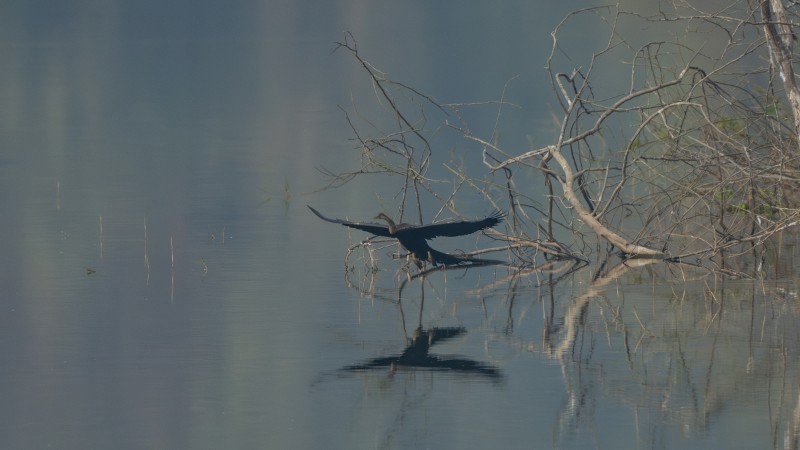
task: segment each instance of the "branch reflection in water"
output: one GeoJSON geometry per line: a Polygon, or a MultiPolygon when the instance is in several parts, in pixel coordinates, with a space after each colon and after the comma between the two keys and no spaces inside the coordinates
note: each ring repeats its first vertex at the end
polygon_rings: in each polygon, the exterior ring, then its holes
{"type": "Polygon", "coordinates": [[[501,264],[488,279],[485,268],[435,268],[411,275],[401,263],[394,275],[396,298],[384,294],[391,288],[380,288],[390,271],[348,271],[347,280],[352,283],[359,272],[365,279],[348,285],[364,297],[397,302],[406,347],[402,352],[345,366],[337,373],[371,372],[392,375],[401,371],[427,370],[503,381],[498,396],[532,374],[519,371],[519,362],[533,356],[548,365],[560,366],[562,401],[529,408],[548,408],[560,445],[568,446],[607,420],[597,412],[611,408],[627,410],[615,420],[646,442],[669,440],[686,443],[709,436],[721,437],[732,424],[747,419],[752,442],[765,442],[753,429],[769,429],[772,442],[797,442],[800,425],[800,394],[796,380],[800,377],[797,316],[800,309],[795,292],[788,287],[747,276],[748,268],[726,264],[724,269],[652,259],[615,260],[612,256],[603,265],[590,267],[568,261],[552,261],[530,270],[517,270],[501,264]],[[464,336],[471,323],[489,324],[477,331],[492,351],[489,363],[430,354],[436,344],[464,336]],[[450,297],[435,304],[458,312],[459,327],[425,327],[422,313],[425,289],[431,286],[450,297]],[[406,338],[403,289],[420,281],[420,315],[411,338],[406,338]],[[462,280],[480,280],[477,287],[462,291],[455,287],[462,280]],[[773,412],[768,415],[754,413],[764,407],[773,412]],[[454,281],[446,277],[454,270],[459,274],[454,281]],[[475,317],[476,305],[483,316],[475,317]],[[504,319],[504,326],[492,322],[504,319]],[[745,403],[749,408],[733,407],[745,403]]]}

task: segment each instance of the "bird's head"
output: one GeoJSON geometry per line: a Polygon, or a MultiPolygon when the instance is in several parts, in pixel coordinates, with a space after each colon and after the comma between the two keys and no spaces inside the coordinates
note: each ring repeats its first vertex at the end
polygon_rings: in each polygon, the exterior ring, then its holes
{"type": "Polygon", "coordinates": [[[389,216],[382,212],[375,216],[375,219],[380,219],[386,221],[388,225],[390,233],[394,233],[396,228],[395,223],[389,216]]]}

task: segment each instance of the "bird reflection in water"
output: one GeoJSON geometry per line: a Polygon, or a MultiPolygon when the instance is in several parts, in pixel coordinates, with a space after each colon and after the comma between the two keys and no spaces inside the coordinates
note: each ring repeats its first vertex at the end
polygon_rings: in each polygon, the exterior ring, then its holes
{"type": "MultiPolygon", "coordinates": [[[[425,273],[423,272],[417,279],[420,288],[418,324],[410,340],[404,332],[404,338],[406,342],[406,347],[400,355],[384,357],[370,359],[363,363],[344,367],[339,371],[346,372],[353,372],[377,370],[386,370],[392,374],[401,369],[411,370],[418,369],[437,371],[445,371],[453,373],[486,377],[495,381],[501,380],[503,376],[499,368],[470,359],[430,354],[431,346],[457,337],[466,333],[467,329],[463,327],[435,327],[425,330],[422,325],[423,312],[425,303],[425,273]]],[[[403,281],[398,289],[397,296],[395,301],[399,308],[399,317],[403,330],[406,330],[402,302],[403,292],[410,280],[403,281]]]]}
{"type": "Polygon", "coordinates": [[[480,375],[495,379],[500,379],[502,375],[499,369],[470,359],[445,357],[430,354],[430,348],[436,343],[450,339],[466,333],[466,328],[460,327],[432,328],[425,331],[420,327],[415,330],[409,346],[399,355],[371,359],[364,363],[345,367],[340,370],[349,372],[382,369],[388,369],[391,374],[402,368],[415,368],[446,371],[480,375]]]}

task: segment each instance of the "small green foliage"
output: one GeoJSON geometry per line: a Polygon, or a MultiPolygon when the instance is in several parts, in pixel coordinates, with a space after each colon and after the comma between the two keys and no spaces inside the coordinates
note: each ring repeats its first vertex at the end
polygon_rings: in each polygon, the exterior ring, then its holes
{"type": "Polygon", "coordinates": [[[746,129],[746,125],[742,119],[731,117],[724,117],[715,121],[715,125],[722,131],[727,134],[731,135],[735,135],[743,137],[746,129]]]}

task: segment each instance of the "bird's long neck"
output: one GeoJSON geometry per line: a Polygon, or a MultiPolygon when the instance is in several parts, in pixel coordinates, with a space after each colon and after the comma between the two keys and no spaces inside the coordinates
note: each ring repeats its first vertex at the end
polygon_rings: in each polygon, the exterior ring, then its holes
{"type": "Polygon", "coordinates": [[[376,218],[382,219],[386,221],[388,225],[389,233],[394,234],[396,230],[396,225],[392,219],[385,214],[384,213],[380,213],[376,218]]]}

